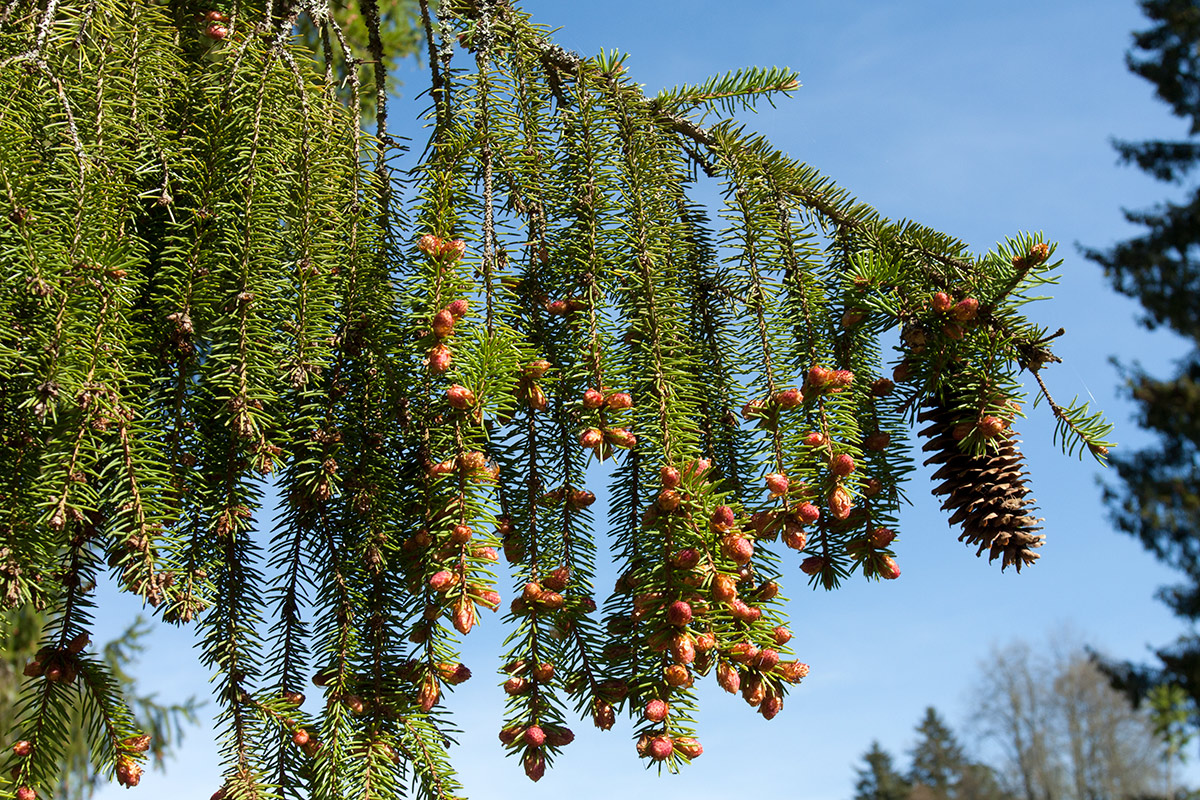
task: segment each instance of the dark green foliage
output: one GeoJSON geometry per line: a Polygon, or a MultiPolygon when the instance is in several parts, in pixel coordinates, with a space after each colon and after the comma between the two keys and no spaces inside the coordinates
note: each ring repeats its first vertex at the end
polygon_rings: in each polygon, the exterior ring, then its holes
{"type": "Polygon", "coordinates": [[[857,769],[854,800],[908,800],[910,786],[901,773],[895,769],[891,754],[880,747],[876,740],[863,756],[865,764],[857,769]]]}
{"type": "MultiPolygon", "coordinates": [[[[1001,451],[1017,413],[1017,374],[1053,362],[1048,335],[1019,314],[1031,291],[1054,278],[1050,245],[1023,235],[978,258],[961,242],[914,224],[892,222],[730,120],[703,129],[689,114],[741,108],[797,87],[789,70],[750,70],[646,99],[613,52],[585,60],[558,48],[514,6],[492,0],[419,6],[430,40],[430,141],[410,162],[387,133],[385,22],[373,0],[359,3],[366,53],[343,41],[323,4],[240,4],[200,19],[180,2],[54,0],[36,8],[16,2],[0,38],[0,200],[8,211],[0,227],[0,591],[9,606],[47,605],[52,617],[24,690],[22,725],[33,751],[17,763],[17,784],[47,785],[62,754],[70,708],[85,709],[94,760],[136,784],[137,728],[104,664],[78,645],[89,626],[95,581],[112,579],[177,625],[195,624],[204,662],[214,673],[227,798],[457,796],[444,695],[471,673],[460,661],[461,638],[501,603],[494,563],[502,550],[517,582],[508,615],[505,742],[533,780],[574,736],[566,725],[579,712],[607,729],[619,711],[638,718],[638,754],[672,771],[697,756],[694,682],[710,674],[769,719],[809,668],[792,656],[780,589],[804,549],[803,570],[829,589],[857,571],[869,579],[898,577],[892,537],[910,459],[901,444],[920,405],[951,396],[962,447],[978,454],[1001,451]],[[607,513],[621,577],[611,597],[597,600],[595,518],[607,513]],[[592,458],[611,466],[611,504],[601,513],[585,484],[592,458]],[[905,334],[894,392],[878,340],[894,328],[905,334]],[[723,200],[714,215],[691,199],[701,170],[720,183],[723,200]],[[361,130],[359,110],[372,95],[375,137],[361,130]],[[334,70],[362,57],[372,69],[334,70]],[[264,509],[268,483],[281,500],[264,509]],[[939,291],[959,306],[938,310],[939,291]],[[274,510],[270,531],[253,528],[274,510]],[[309,680],[322,696],[304,702],[309,680]]],[[[1106,427],[1083,408],[1053,406],[1065,448],[1102,454],[1106,427]]]]}
{"type": "MultiPolygon", "coordinates": [[[[1146,231],[1104,252],[1088,251],[1087,255],[1102,265],[1117,291],[1137,299],[1146,310],[1143,321],[1149,328],[1166,327],[1194,345],[1169,377],[1153,376],[1136,367],[1125,367],[1125,377],[1142,426],[1157,436],[1155,445],[1111,459],[1119,480],[1107,485],[1105,495],[1118,528],[1137,538],[1155,556],[1182,573],[1182,583],[1161,589],[1160,597],[1177,615],[1192,622],[1200,617],[1200,477],[1195,466],[1200,455],[1200,319],[1194,299],[1200,291],[1200,188],[1189,186],[1182,200],[1170,200],[1147,210],[1125,212],[1128,219],[1146,231]]],[[[1191,0],[1143,0],[1140,4],[1152,26],[1133,35],[1134,45],[1127,58],[1131,71],[1151,81],[1159,98],[1189,124],[1189,138],[1181,141],[1120,142],[1117,146],[1123,160],[1166,182],[1182,181],[1200,159],[1200,56],[1195,45],[1200,38],[1200,4],[1191,0]]],[[[1114,677],[1138,697],[1159,681],[1180,683],[1195,704],[1200,698],[1200,640],[1187,635],[1158,653],[1162,668],[1113,667],[1114,677]]]]}

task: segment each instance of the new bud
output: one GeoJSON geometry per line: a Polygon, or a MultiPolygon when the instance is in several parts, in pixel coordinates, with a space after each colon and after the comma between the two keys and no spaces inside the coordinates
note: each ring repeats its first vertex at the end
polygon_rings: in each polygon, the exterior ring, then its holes
{"type": "Polygon", "coordinates": [[[582,402],[584,407],[590,409],[598,409],[604,402],[604,398],[602,393],[595,389],[589,389],[585,391],[582,402]]]}
{"type": "Polygon", "coordinates": [[[662,700],[654,699],[647,702],[644,712],[644,718],[651,722],[661,722],[666,718],[669,712],[669,705],[662,700]]]}
{"type": "Polygon", "coordinates": [[[765,476],[766,485],[772,497],[776,497],[781,496],[787,493],[789,486],[789,482],[788,477],[780,473],[770,473],[765,476]]]}
{"type": "Polygon", "coordinates": [[[693,620],[693,608],[685,601],[679,600],[674,602],[668,607],[666,615],[668,623],[675,626],[682,627],[687,625],[693,620]]]}

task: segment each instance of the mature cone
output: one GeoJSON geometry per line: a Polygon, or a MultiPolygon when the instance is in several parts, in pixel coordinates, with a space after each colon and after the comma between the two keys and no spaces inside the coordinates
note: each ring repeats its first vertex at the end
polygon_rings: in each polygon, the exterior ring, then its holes
{"type": "Polygon", "coordinates": [[[932,491],[936,495],[948,495],[942,506],[942,510],[953,510],[949,524],[963,524],[959,540],[978,547],[977,556],[988,548],[990,561],[1002,556],[1002,570],[1013,564],[1018,571],[1040,558],[1034,551],[1044,543],[1044,536],[1034,533],[1041,529],[1032,514],[1034,500],[1028,494],[1022,456],[1013,437],[999,440],[997,451],[976,455],[962,451],[953,433],[958,420],[952,405],[935,401],[919,415],[918,421],[932,423],[919,434],[930,439],[921,449],[934,453],[923,463],[941,465],[933,477],[933,481],[943,481],[932,491]]]}

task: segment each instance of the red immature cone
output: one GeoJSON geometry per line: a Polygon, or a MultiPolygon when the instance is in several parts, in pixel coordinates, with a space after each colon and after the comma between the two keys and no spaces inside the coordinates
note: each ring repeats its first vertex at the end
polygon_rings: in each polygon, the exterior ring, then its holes
{"type": "Polygon", "coordinates": [[[974,298],[969,297],[963,299],[954,307],[953,316],[959,321],[969,321],[975,318],[978,312],[979,304],[978,300],[974,298]]]}
{"type": "Polygon", "coordinates": [[[429,580],[429,585],[434,591],[443,592],[448,590],[455,582],[455,576],[450,572],[446,570],[442,570],[435,573],[429,580]]]}
{"type": "Polygon", "coordinates": [[[882,556],[878,572],[881,577],[888,580],[893,580],[899,577],[901,573],[900,569],[894,560],[889,556],[882,556]]]}
{"type": "Polygon", "coordinates": [[[953,302],[951,298],[947,293],[938,291],[932,297],[931,304],[934,310],[939,313],[944,313],[950,310],[953,306],[953,302]]]}
{"type": "Polygon", "coordinates": [[[568,313],[569,309],[567,302],[564,300],[556,300],[546,304],[546,309],[549,314],[556,316],[564,316],[568,313]]]}
{"type": "Polygon", "coordinates": [[[757,647],[749,642],[737,642],[729,648],[729,657],[733,660],[745,665],[748,665],[758,657],[759,651],[757,647]]]}
{"type": "Polygon", "coordinates": [[[798,407],[802,404],[804,399],[801,390],[794,388],[789,388],[776,393],[774,397],[775,404],[784,409],[790,409],[798,407]]]}
{"type": "Polygon", "coordinates": [[[737,597],[736,580],[733,576],[721,574],[715,577],[712,584],[712,591],[714,600],[718,602],[729,602],[737,597]]]}
{"type": "Polygon", "coordinates": [[[584,407],[590,409],[596,409],[603,405],[604,401],[603,395],[599,390],[593,389],[589,389],[584,392],[582,403],[584,407]]]}
{"type": "Polygon", "coordinates": [[[215,40],[223,40],[228,37],[229,30],[225,25],[217,23],[213,23],[208,25],[205,31],[205,35],[215,40]]]}
{"type": "Polygon", "coordinates": [[[602,444],[604,439],[603,434],[598,428],[587,428],[580,436],[580,442],[583,447],[591,449],[595,449],[602,444]]]}
{"type": "Polygon", "coordinates": [[[550,361],[543,359],[539,359],[532,362],[524,368],[524,374],[532,379],[541,379],[552,366],[550,361]]]}
{"type": "Polygon", "coordinates": [[[665,490],[659,494],[657,501],[658,507],[664,511],[669,512],[676,510],[680,504],[680,495],[674,490],[665,490]]]}
{"type": "Polygon", "coordinates": [[[752,623],[761,618],[762,613],[760,609],[750,605],[739,599],[734,599],[729,605],[731,615],[743,622],[752,623]]]}
{"type": "Polygon", "coordinates": [[[535,666],[532,672],[536,682],[544,684],[548,683],[553,679],[555,672],[555,668],[553,664],[549,662],[543,662],[535,666]]]}
{"type": "Polygon", "coordinates": [[[440,698],[440,688],[437,679],[432,675],[426,675],[423,679],[418,694],[418,703],[423,712],[428,713],[438,702],[440,698]]]}
{"type": "Polygon", "coordinates": [[[812,575],[816,575],[822,571],[826,565],[826,558],[819,556],[810,556],[801,563],[800,568],[805,574],[812,575]]]}
{"type": "Polygon", "coordinates": [[[743,419],[748,420],[757,418],[762,415],[763,403],[761,399],[755,399],[746,403],[743,407],[741,413],[743,419]]]}
{"type": "Polygon", "coordinates": [[[647,702],[644,711],[644,718],[651,722],[660,722],[666,718],[669,712],[669,705],[662,700],[654,699],[647,702]]]}
{"type": "Polygon", "coordinates": [[[465,254],[465,242],[459,239],[442,242],[437,254],[442,260],[452,262],[459,260],[465,254]]]}
{"type": "Polygon", "coordinates": [[[871,546],[877,549],[882,549],[886,548],[892,543],[896,536],[892,530],[882,527],[877,527],[871,531],[868,538],[871,546]]]}
{"type": "Polygon", "coordinates": [[[720,662],[717,667],[717,680],[722,689],[731,694],[735,694],[739,691],[741,682],[740,674],[733,666],[726,662],[720,662]]]}
{"type": "Polygon", "coordinates": [[[816,522],[820,517],[820,510],[814,504],[806,502],[797,507],[796,512],[797,517],[805,524],[810,524],[816,522]]]}
{"type": "Polygon", "coordinates": [[[848,454],[843,453],[836,456],[831,460],[829,465],[832,473],[840,477],[845,477],[851,474],[854,470],[856,465],[853,458],[848,454]]]}
{"type": "Polygon", "coordinates": [[[450,367],[452,360],[452,355],[450,350],[444,344],[438,344],[430,351],[429,358],[429,366],[431,371],[436,374],[440,374],[446,372],[450,367]]]}
{"type": "Polygon", "coordinates": [[[779,662],[779,655],[777,651],[769,648],[765,648],[760,651],[753,662],[753,666],[761,671],[766,672],[772,670],[779,662]]]}
{"type": "Polygon", "coordinates": [[[511,696],[519,695],[526,691],[528,685],[524,678],[517,676],[511,676],[503,685],[503,689],[505,693],[511,696]]]}
{"type": "Polygon", "coordinates": [[[759,712],[765,719],[770,720],[774,718],[783,708],[783,698],[777,695],[770,695],[764,699],[759,707],[759,712]]]}
{"type": "Polygon", "coordinates": [[[891,436],[884,432],[877,431],[867,436],[864,442],[864,447],[869,450],[880,452],[886,449],[890,443],[891,436]]]}
{"type": "Polygon", "coordinates": [[[548,406],[548,399],[544,392],[540,386],[535,385],[530,388],[529,395],[529,405],[531,409],[538,411],[544,411],[548,406]]]}
{"type": "Polygon", "coordinates": [[[765,476],[765,483],[772,497],[776,497],[781,496],[787,493],[789,486],[789,482],[788,477],[780,473],[770,473],[765,476]]]}
{"type": "Polygon", "coordinates": [[[748,563],[751,559],[753,555],[753,544],[748,539],[737,536],[727,536],[722,543],[722,553],[728,558],[735,563],[741,565],[748,563]]]}
{"type": "Polygon", "coordinates": [[[431,325],[432,330],[435,336],[440,339],[446,338],[453,334],[455,322],[454,318],[448,310],[442,309],[434,315],[431,325]]]}
{"type": "Polygon", "coordinates": [[[605,431],[605,438],[616,446],[624,448],[632,448],[636,443],[636,437],[625,428],[612,428],[605,431]]]}
{"type": "Polygon", "coordinates": [[[852,500],[848,491],[843,486],[838,486],[831,493],[829,499],[829,505],[832,516],[836,519],[842,520],[847,518],[853,508],[852,500]]]}
{"type": "Polygon", "coordinates": [[[667,684],[674,687],[681,687],[690,686],[692,682],[690,673],[686,666],[682,664],[673,664],[663,668],[664,679],[667,684]]]}
{"type": "Polygon", "coordinates": [[[16,792],[16,800],[36,800],[36,792],[30,787],[26,785],[21,785],[16,792]]]}
{"type": "Polygon", "coordinates": [[[870,390],[872,395],[876,397],[884,397],[888,396],[894,391],[895,383],[891,380],[884,378],[879,378],[871,384],[870,390]]]}
{"type": "Polygon", "coordinates": [[[574,741],[575,735],[570,729],[558,727],[559,728],[552,728],[546,731],[546,744],[551,747],[559,748],[568,745],[574,741]]]}
{"type": "Polygon", "coordinates": [[[527,746],[534,747],[540,747],[545,741],[546,737],[543,730],[540,726],[534,725],[527,728],[522,735],[522,739],[527,746]]]}
{"type": "Polygon", "coordinates": [[[566,566],[560,566],[547,575],[543,580],[543,587],[554,592],[560,592],[565,589],[569,582],[570,578],[570,569],[566,566]]]}
{"type": "Polygon", "coordinates": [[[439,253],[442,245],[442,240],[431,234],[425,234],[418,241],[418,249],[423,253],[427,255],[435,255],[439,253]]]}
{"type": "Polygon", "coordinates": [[[597,700],[593,705],[592,714],[593,720],[595,727],[601,730],[608,730],[612,728],[615,723],[615,711],[612,705],[606,702],[597,700]]]}
{"type": "Polygon", "coordinates": [[[674,750],[674,746],[672,740],[666,736],[654,737],[649,743],[648,754],[653,760],[662,761],[670,757],[674,750]]]}
{"type": "Polygon", "coordinates": [[[474,603],[468,597],[464,596],[459,598],[454,607],[453,622],[455,628],[461,633],[465,635],[469,633],[478,619],[474,603]]]}
{"type": "Polygon", "coordinates": [[[32,751],[32,744],[27,740],[20,740],[13,745],[13,751],[16,756],[21,757],[27,757],[32,751]]]}
{"type": "Polygon", "coordinates": [[[472,537],[473,531],[468,525],[458,525],[453,528],[450,538],[451,543],[457,545],[462,545],[467,543],[472,537]]]}
{"type": "Polygon", "coordinates": [[[782,626],[778,626],[773,629],[773,639],[778,646],[784,646],[793,638],[793,634],[786,628],[782,626]]]}
{"type": "Polygon", "coordinates": [[[742,683],[741,691],[743,699],[751,706],[757,706],[761,704],[766,697],[766,693],[767,687],[761,676],[753,673],[748,673],[745,677],[742,683]]]}
{"type": "Polygon", "coordinates": [[[672,565],[678,569],[687,570],[693,568],[700,561],[700,554],[695,548],[686,548],[676,553],[672,558],[672,565]]]}
{"type": "Polygon", "coordinates": [[[469,304],[467,300],[463,299],[458,299],[447,305],[446,309],[456,321],[462,319],[466,314],[469,308],[469,304]]]}
{"type": "Polygon", "coordinates": [[[618,392],[609,395],[606,399],[606,403],[611,410],[627,410],[633,407],[632,399],[630,395],[622,392],[618,392]]]}
{"type": "Polygon", "coordinates": [[[829,382],[831,371],[816,364],[808,370],[807,377],[807,384],[817,391],[824,389],[829,382]]]}
{"type": "Polygon", "coordinates": [[[813,447],[817,447],[824,446],[828,441],[826,437],[822,434],[817,432],[812,432],[807,434],[806,434],[803,440],[806,445],[813,447]]]}
{"type": "Polygon", "coordinates": [[[661,468],[660,473],[662,486],[664,490],[676,488],[680,484],[681,478],[680,472],[677,468],[668,465],[661,468]]]}
{"type": "Polygon", "coordinates": [[[829,378],[829,384],[834,392],[839,391],[852,385],[853,381],[853,373],[849,370],[840,370],[832,371],[829,378]]]}
{"type": "Polygon", "coordinates": [[[511,745],[521,736],[522,732],[520,726],[511,725],[501,729],[498,735],[501,742],[506,746],[511,745]]]}
{"type": "Polygon", "coordinates": [[[470,389],[454,383],[446,392],[448,400],[451,406],[457,409],[466,409],[474,406],[476,402],[476,397],[470,389]]]}
{"type": "Polygon", "coordinates": [[[711,525],[715,530],[723,532],[730,530],[736,522],[736,518],[733,509],[726,505],[721,505],[716,507],[713,512],[711,518],[711,525]]]}
{"type": "Polygon", "coordinates": [[[982,437],[992,439],[996,438],[1002,434],[1005,428],[1004,422],[995,416],[988,415],[981,418],[977,424],[976,429],[982,437]]]}
{"type": "Polygon", "coordinates": [[[220,23],[228,22],[228,15],[225,13],[218,10],[209,10],[204,17],[205,21],[210,22],[222,22],[220,23]]]}
{"type": "Polygon", "coordinates": [[[779,584],[774,581],[767,581],[760,585],[756,591],[756,596],[761,600],[767,601],[772,599],[779,594],[779,584]]]}
{"type": "Polygon", "coordinates": [[[538,751],[525,756],[523,760],[523,766],[526,776],[533,781],[537,782],[544,776],[546,763],[544,755],[538,751]]]}
{"type": "MultiPolygon", "coordinates": [[[[489,608],[493,611],[497,610],[501,601],[501,597],[498,591],[489,589],[478,591],[479,602],[483,605],[489,608]]],[[[488,560],[496,561],[494,548],[484,548],[485,551],[490,551],[494,557],[488,560]]]]}
{"type": "Polygon", "coordinates": [[[801,529],[788,529],[783,533],[782,540],[785,545],[791,549],[798,551],[803,551],[807,544],[807,534],[801,529]]]}
{"type": "Polygon", "coordinates": [[[693,617],[693,608],[685,601],[680,600],[674,602],[668,607],[666,615],[669,624],[681,627],[685,626],[690,623],[693,617]]]}
{"type": "Polygon", "coordinates": [[[804,663],[796,661],[781,662],[778,672],[783,679],[791,683],[795,683],[801,680],[809,674],[809,666],[804,663]]]}
{"type": "Polygon", "coordinates": [[[695,637],[695,648],[702,653],[707,653],[716,647],[716,640],[715,635],[711,632],[705,632],[695,637]]]}
{"type": "Polygon", "coordinates": [[[694,642],[689,633],[678,633],[672,637],[670,647],[672,659],[679,664],[692,664],[696,658],[696,652],[694,642]]]}
{"type": "Polygon", "coordinates": [[[690,760],[694,759],[703,754],[703,747],[699,741],[691,737],[681,737],[674,740],[674,750],[681,755],[690,760]]]}
{"type": "Polygon", "coordinates": [[[873,497],[879,494],[883,490],[882,482],[875,478],[869,478],[864,481],[863,488],[863,494],[867,497],[873,497]]]}
{"type": "Polygon", "coordinates": [[[300,728],[293,733],[292,738],[293,743],[299,746],[303,746],[308,743],[310,736],[306,729],[300,728]]]}
{"type": "Polygon", "coordinates": [[[470,473],[482,471],[487,468],[487,463],[485,454],[479,451],[469,451],[458,457],[458,466],[465,472],[470,473]]]}

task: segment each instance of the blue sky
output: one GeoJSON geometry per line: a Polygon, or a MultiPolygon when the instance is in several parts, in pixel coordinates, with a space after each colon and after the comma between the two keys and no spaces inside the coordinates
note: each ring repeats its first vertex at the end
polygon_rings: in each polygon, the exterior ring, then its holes
{"type": "MultiPolygon", "coordinates": [[[[650,92],[739,67],[785,65],[798,70],[803,88],[747,121],[790,154],[819,168],[889,217],[908,217],[959,236],[982,250],[1020,230],[1042,230],[1066,261],[1055,299],[1030,310],[1037,319],[1068,331],[1056,348],[1066,362],[1047,371],[1048,384],[1058,398],[1093,397],[1117,426],[1115,438],[1126,448],[1147,442],[1134,426],[1109,355],[1162,372],[1184,347],[1165,333],[1149,333],[1135,324],[1138,306],[1108,290],[1098,268],[1078,255],[1075,243],[1104,247],[1132,234],[1119,209],[1153,204],[1173,190],[1116,164],[1109,138],[1177,137],[1186,130],[1122,64],[1131,29],[1145,27],[1133,0],[1012,0],[1000,4],[945,0],[776,0],[659,2],[526,0],[520,4],[544,24],[562,26],[556,41],[585,55],[613,47],[631,54],[627,69],[650,92]]],[[[1020,575],[999,573],[959,543],[930,495],[926,470],[913,478],[897,544],[902,578],[870,585],[856,580],[832,595],[809,591],[797,571],[790,588],[796,650],[813,670],[777,719],[767,723],[739,701],[709,687],[700,721],[706,754],[682,775],[658,778],[636,758],[626,725],[600,735],[581,722],[578,739],[537,786],[529,783],[496,742],[503,697],[490,674],[503,633],[493,618],[470,637],[467,660],[476,674],[449,701],[465,731],[457,760],[471,798],[607,798],[616,794],[721,799],[736,791],[827,800],[850,797],[854,765],[873,739],[901,755],[926,704],[936,705],[956,727],[970,717],[970,688],[990,647],[1021,637],[1037,642],[1073,637],[1115,657],[1138,658],[1181,633],[1181,625],[1152,599],[1155,588],[1175,578],[1106,522],[1095,465],[1066,458],[1051,443],[1052,422],[1042,406],[1021,427],[1048,539],[1040,563],[1020,575]]],[[[194,730],[167,775],[147,774],[139,791],[142,797],[206,798],[219,785],[217,757],[207,732],[194,730]]],[[[171,630],[155,635],[143,685],[166,699],[207,691],[207,674],[194,662],[190,633],[171,630]]],[[[406,66],[397,120],[415,117],[410,96],[423,87],[423,70],[406,66]]],[[[400,122],[393,131],[422,139],[418,127],[400,122]]],[[[115,633],[125,622],[113,614],[102,621],[115,633]]],[[[125,795],[115,786],[99,795],[105,800],[125,795]]]]}

